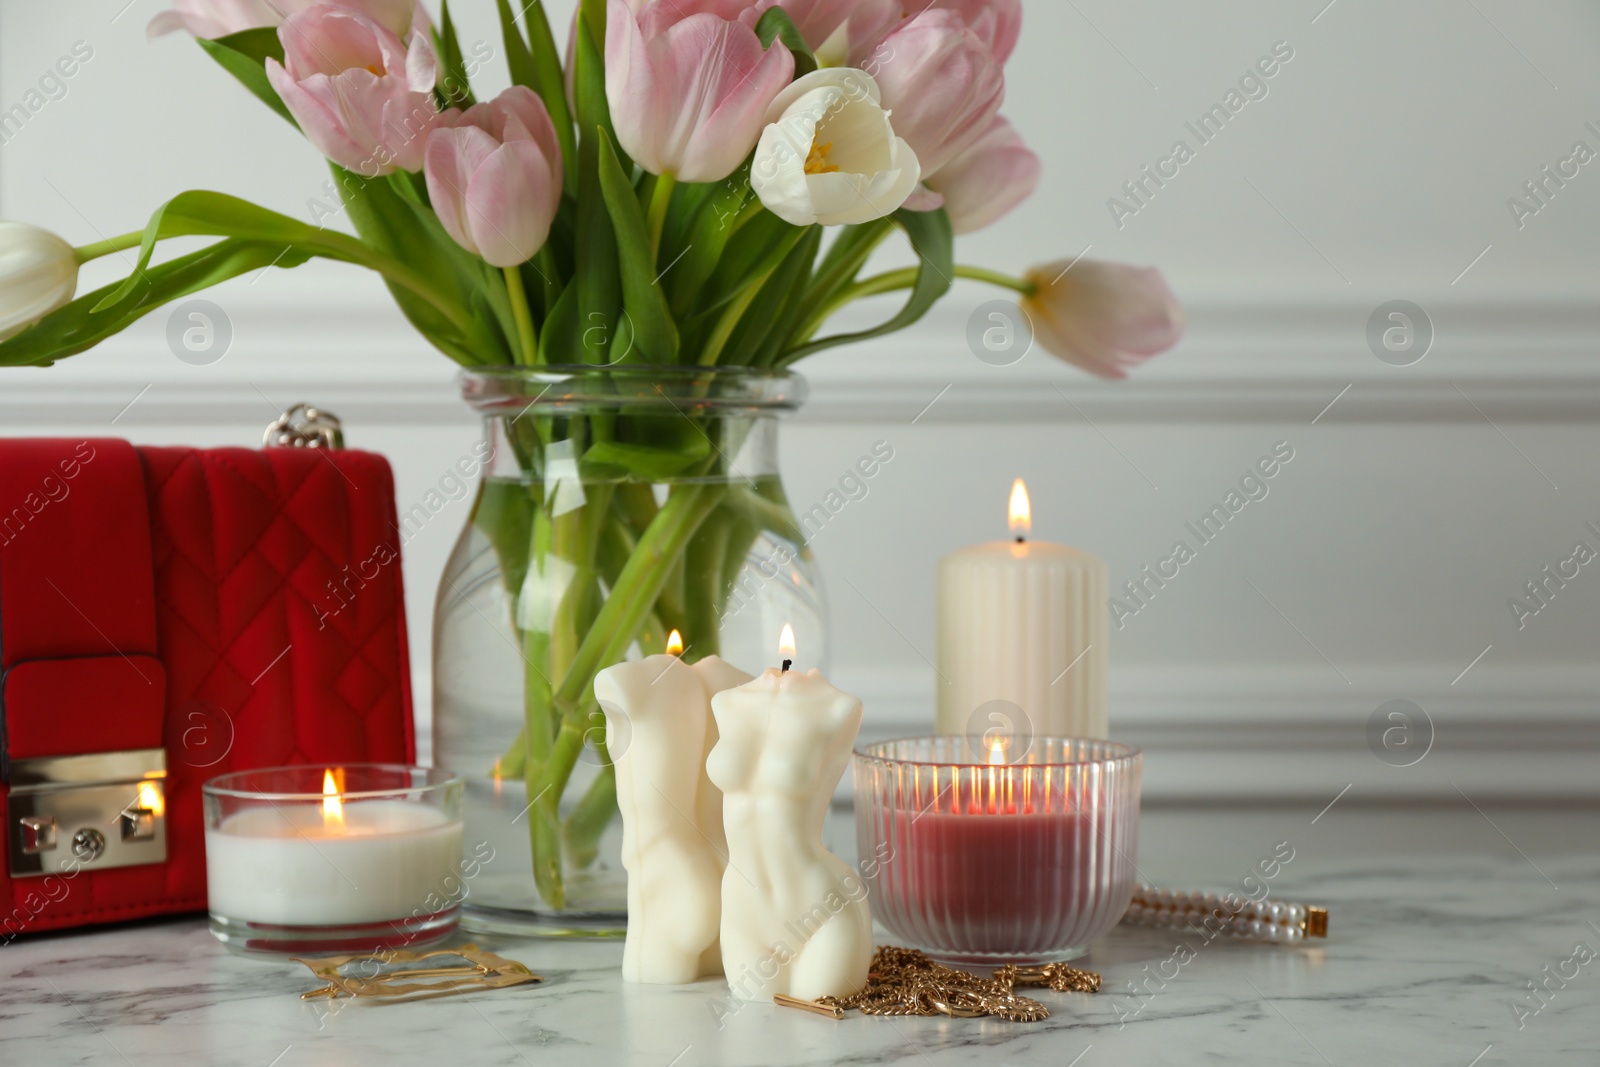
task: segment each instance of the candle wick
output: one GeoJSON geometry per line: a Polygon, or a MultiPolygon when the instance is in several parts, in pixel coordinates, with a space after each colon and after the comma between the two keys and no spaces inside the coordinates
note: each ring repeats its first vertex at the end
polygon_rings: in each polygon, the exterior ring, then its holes
{"type": "Polygon", "coordinates": [[[790,670],[793,662],[791,659],[784,659],[782,662],[782,671],[786,673],[790,670]]]}
{"type": "Polygon", "coordinates": [[[1023,544],[1026,542],[1026,538],[1022,535],[1017,535],[1015,539],[1017,544],[1023,544]]]}

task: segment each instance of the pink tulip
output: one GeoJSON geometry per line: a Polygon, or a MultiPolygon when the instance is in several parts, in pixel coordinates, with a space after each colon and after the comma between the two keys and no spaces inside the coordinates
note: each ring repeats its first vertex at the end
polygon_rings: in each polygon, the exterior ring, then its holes
{"type": "MultiPolygon", "coordinates": [[[[697,14],[711,14],[727,21],[737,21],[755,9],[756,0],[627,0],[629,8],[636,16],[646,37],[654,37],[676,23],[697,14]]],[[[754,18],[748,23],[754,26],[754,18]]]]}
{"type": "Polygon", "coordinates": [[[1173,346],[1184,332],[1184,311],[1158,270],[1081,259],[1074,266],[1069,260],[1041,266],[1029,272],[1026,279],[1036,287],[1036,292],[1020,301],[1031,320],[1038,344],[1056,356],[1098,376],[1115,379],[1126,378],[1126,369],[1173,346]]]}
{"type": "Polygon", "coordinates": [[[673,0],[656,0],[635,17],[624,0],[608,0],[606,44],[606,88],[612,119],[620,146],[646,170],[691,182],[717,182],[735,171],[752,150],[764,126],[767,107],[793,77],[793,56],[779,44],[764,50],[751,27],[702,11],[677,19],[673,0]]]}
{"type": "Polygon", "coordinates": [[[561,152],[555,128],[540,97],[527,87],[513,86],[494,99],[459,112],[448,112],[427,139],[425,176],[431,203],[443,227],[459,245],[497,267],[513,267],[531,258],[544,245],[561,198],[563,176],[561,152]]]}
{"type": "Polygon", "coordinates": [[[1020,37],[1022,18],[1021,0],[898,0],[906,17],[911,18],[929,9],[941,9],[953,11],[989,46],[995,59],[1002,64],[1009,59],[1020,37]]]}
{"type": "Polygon", "coordinates": [[[213,39],[250,29],[279,26],[288,18],[320,3],[326,3],[365,14],[402,38],[409,32],[419,7],[414,0],[173,0],[175,8],[156,14],[148,25],[147,34],[153,37],[183,29],[198,38],[213,39]]]}
{"type": "Polygon", "coordinates": [[[880,44],[864,66],[881,87],[883,106],[891,111],[895,132],[906,140],[921,163],[924,176],[933,175],[987,132],[1004,98],[1004,76],[988,47],[953,11],[931,10],[901,25],[880,44]]]}
{"type": "Polygon", "coordinates": [[[794,23],[808,46],[828,65],[844,65],[853,54],[868,54],[902,19],[899,0],[757,0],[753,12],[744,18],[751,24],[771,7],[781,7],[794,23]]]}
{"type": "Polygon", "coordinates": [[[986,133],[927,180],[928,186],[943,197],[943,204],[950,217],[955,233],[964,234],[987,227],[1014,209],[1036,189],[1041,173],[1041,163],[1007,120],[997,115],[986,133]]]}
{"type": "Polygon", "coordinates": [[[436,77],[436,60],[426,33],[414,34],[408,49],[394,33],[365,15],[330,5],[318,5],[288,19],[278,33],[285,49],[285,66],[269,58],[265,64],[267,76],[309,140],[332,161],[365,177],[374,177],[398,170],[421,170],[427,134],[439,120],[431,93],[436,77]]]}

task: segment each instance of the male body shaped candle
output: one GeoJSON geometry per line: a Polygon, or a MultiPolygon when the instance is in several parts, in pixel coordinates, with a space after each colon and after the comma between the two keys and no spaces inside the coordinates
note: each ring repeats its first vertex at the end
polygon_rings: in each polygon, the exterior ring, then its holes
{"type": "Polygon", "coordinates": [[[604,712],[616,770],[618,801],[623,820],[622,862],[628,873],[628,923],[623,962],[624,980],[644,983],[681,984],[721,972],[719,933],[722,870],[725,862],[720,795],[704,774],[705,756],[718,737],[709,702],[714,692],[751,678],[713,655],[692,666],[671,655],[659,655],[611,666],[596,675],[595,694],[604,712]]]}
{"type": "Polygon", "coordinates": [[[833,790],[845,770],[862,718],[861,702],[835,688],[818,672],[768,670],[755,680],[713,696],[712,707],[720,737],[705,766],[710,779],[721,791],[729,861],[722,880],[721,944],[724,970],[735,998],[764,1001],[779,993],[807,999],[828,995],[847,996],[865,987],[872,950],[872,927],[865,886],[856,872],[822,847],[822,825],[833,790]]]}

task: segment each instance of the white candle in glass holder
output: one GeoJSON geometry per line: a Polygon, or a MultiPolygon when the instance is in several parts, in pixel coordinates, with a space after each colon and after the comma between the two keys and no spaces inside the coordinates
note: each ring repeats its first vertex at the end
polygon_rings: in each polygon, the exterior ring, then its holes
{"type": "Polygon", "coordinates": [[[211,913],[236,921],[285,926],[332,926],[409,919],[430,913],[426,902],[448,897],[446,882],[456,874],[462,851],[462,823],[428,804],[389,799],[345,800],[333,791],[321,802],[277,802],[239,810],[205,832],[209,906],[211,913]]]}
{"type": "Polygon", "coordinates": [[[942,734],[983,734],[991,730],[1035,736],[1106,737],[1109,570],[1103,559],[1081,549],[1030,540],[1031,509],[1024,483],[1018,478],[1013,487],[1009,518],[1014,539],[971,546],[948,555],[939,563],[937,581],[938,732],[942,734]],[[1026,718],[1013,723],[1014,711],[1006,705],[1016,705],[1026,718]]]}

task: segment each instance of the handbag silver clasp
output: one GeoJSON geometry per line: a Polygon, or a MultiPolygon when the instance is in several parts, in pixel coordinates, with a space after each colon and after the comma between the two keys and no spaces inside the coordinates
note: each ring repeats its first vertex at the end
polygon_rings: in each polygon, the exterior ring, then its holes
{"type": "Polygon", "coordinates": [[[161,748],[81,755],[14,759],[10,763],[8,847],[10,872],[13,878],[48,875],[65,869],[75,863],[84,869],[104,869],[165,862],[167,857],[166,838],[165,753],[161,748]]]}

